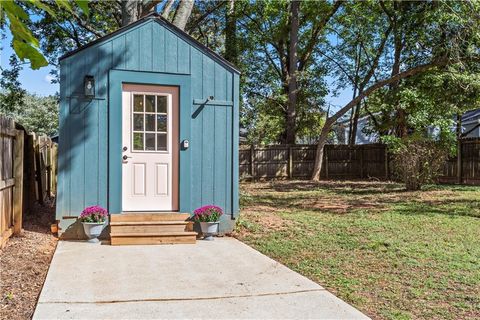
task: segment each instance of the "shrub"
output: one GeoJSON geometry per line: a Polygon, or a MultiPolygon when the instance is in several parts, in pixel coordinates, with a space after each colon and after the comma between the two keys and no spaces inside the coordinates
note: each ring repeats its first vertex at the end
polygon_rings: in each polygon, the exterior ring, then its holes
{"type": "Polygon", "coordinates": [[[395,178],[401,181],[405,184],[407,190],[419,190],[423,184],[434,183],[449,155],[449,150],[448,146],[441,142],[426,138],[410,137],[397,142],[392,149],[393,156],[392,163],[392,167],[395,178]]]}
{"type": "Polygon", "coordinates": [[[199,208],[194,211],[194,216],[191,218],[195,221],[200,222],[215,222],[219,220],[221,215],[223,214],[223,210],[220,207],[212,205],[207,205],[199,208]]]}
{"type": "Polygon", "coordinates": [[[80,215],[79,219],[81,222],[94,223],[100,223],[105,222],[108,215],[108,214],[107,210],[99,206],[92,206],[85,208],[80,215]]]}

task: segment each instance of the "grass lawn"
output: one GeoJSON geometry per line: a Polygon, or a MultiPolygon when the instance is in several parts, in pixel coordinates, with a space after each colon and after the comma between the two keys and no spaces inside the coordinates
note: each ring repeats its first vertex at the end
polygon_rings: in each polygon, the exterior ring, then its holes
{"type": "Polygon", "coordinates": [[[399,184],[376,182],[328,182],[314,183],[307,181],[280,181],[241,184],[241,215],[235,235],[258,250],[315,281],[371,317],[378,319],[453,319],[480,318],[480,188],[464,186],[429,186],[420,192],[405,192],[399,184]]]}

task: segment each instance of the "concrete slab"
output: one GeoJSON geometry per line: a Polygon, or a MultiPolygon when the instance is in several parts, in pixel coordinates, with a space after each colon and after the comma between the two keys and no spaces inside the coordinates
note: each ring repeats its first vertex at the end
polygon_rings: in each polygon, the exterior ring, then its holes
{"type": "Polygon", "coordinates": [[[59,242],[33,318],[38,319],[155,319],[159,318],[284,319],[314,318],[323,319],[369,319],[364,315],[317,284],[242,243],[232,238],[218,238],[214,241],[198,241],[196,245],[150,246],[119,246],[97,245],[84,242],[59,242]]]}

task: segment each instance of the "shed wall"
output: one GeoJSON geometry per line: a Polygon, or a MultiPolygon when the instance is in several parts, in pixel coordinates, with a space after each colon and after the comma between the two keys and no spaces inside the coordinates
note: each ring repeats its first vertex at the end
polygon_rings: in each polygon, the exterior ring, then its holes
{"type": "Polygon", "coordinates": [[[238,98],[234,98],[234,91],[238,94],[234,78],[239,76],[226,66],[201,49],[171,30],[161,22],[151,20],[146,22],[79,52],[61,61],[59,161],[59,182],[57,204],[57,217],[66,227],[69,223],[61,219],[66,216],[76,216],[87,206],[96,204],[107,206],[108,170],[107,166],[108,136],[108,125],[121,127],[121,123],[108,123],[108,74],[111,69],[191,75],[192,99],[205,99],[210,96],[214,96],[215,100],[236,101],[235,105],[196,105],[190,102],[192,115],[190,124],[180,124],[191,126],[192,137],[190,145],[191,159],[191,193],[190,206],[191,210],[205,204],[214,204],[224,207],[227,213],[232,213],[239,206],[234,203],[235,175],[234,143],[238,130],[234,131],[233,121],[238,113],[238,98]],[[85,75],[94,75],[96,96],[94,100],[84,100],[83,95],[83,80],[85,75]]]}

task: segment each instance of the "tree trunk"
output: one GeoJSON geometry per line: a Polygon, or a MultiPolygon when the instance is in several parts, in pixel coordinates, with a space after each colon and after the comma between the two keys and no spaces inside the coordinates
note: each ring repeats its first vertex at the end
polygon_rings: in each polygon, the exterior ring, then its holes
{"type": "Polygon", "coordinates": [[[166,19],[168,19],[172,6],[174,2],[174,0],[167,0],[167,1],[163,8],[162,17],[166,19]]]}
{"type": "MultiPolygon", "coordinates": [[[[351,146],[356,143],[356,136],[358,119],[360,107],[360,102],[352,111],[350,119],[349,132],[348,144],[351,146]]],[[[353,97],[352,99],[356,99],[357,93],[361,93],[359,89],[360,81],[359,76],[361,60],[361,48],[360,44],[359,44],[355,53],[355,74],[353,86],[354,86],[353,97]]]]}
{"type": "Polygon", "coordinates": [[[138,20],[140,16],[141,12],[141,6],[139,2],[135,0],[122,0],[121,4],[122,20],[122,26],[125,26],[138,20]]]}
{"type": "Polygon", "coordinates": [[[350,138],[349,145],[352,146],[356,144],[356,140],[358,127],[358,122],[360,114],[361,107],[361,103],[359,102],[355,107],[354,109],[352,122],[351,133],[350,138]]]}
{"type": "Polygon", "coordinates": [[[149,2],[144,4],[140,1],[136,0],[121,0],[121,4],[122,26],[125,26],[136,21],[142,17],[150,12],[154,12],[159,1],[153,0],[149,2]]]}
{"type": "Polygon", "coordinates": [[[312,178],[311,179],[316,181],[320,180],[321,170],[323,166],[323,160],[324,148],[326,144],[328,137],[329,133],[333,123],[330,118],[328,118],[325,123],[324,127],[322,129],[319,140],[317,146],[315,161],[314,169],[313,171],[312,178]]]}
{"type": "MultiPolygon", "coordinates": [[[[401,54],[403,50],[403,31],[396,17],[393,22],[394,44],[394,60],[392,68],[391,76],[400,73],[401,58],[401,54]]],[[[397,137],[403,137],[408,134],[407,121],[407,115],[405,110],[400,108],[397,101],[397,106],[395,106],[396,112],[396,123],[394,133],[397,137]]],[[[390,85],[389,90],[394,92],[398,90],[400,85],[400,80],[395,82],[390,85]]],[[[394,12],[399,11],[401,8],[399,3],[394,2],[394,12]]],[[[396,97],[393,99],[398,100],[396,97]]]]}
{"type": "Polygon", "coordinates": [[[235,8],[235,0],[229,0],[228,7],[226,13],[225,41],[225,59],[236,65],[238,61],[237,39],[236,34],[236,24],[237,22],[235,8]]]}
{"type": "Polygon", "coordinates": [[[173,21],[173,25],[174,25],[179,28],[179,29],[184,30],[188,20],[191,14],[194,4],[194,0],[181,0],[176,10],[173,21]]]}
{"type": "Polygon", "coordinates": [[[299,14],[299,9],[300,1],[294,0],[290,2],[290,21],[289,64],[288,87],[288,100],[286,128],[286,144],[295,144],[296,118],[296,109],[298,88],[297,87],[298,49],[299,14]]]}

